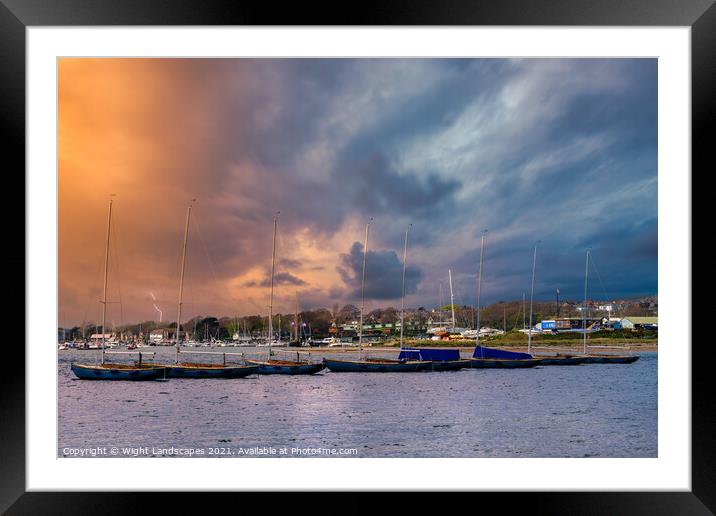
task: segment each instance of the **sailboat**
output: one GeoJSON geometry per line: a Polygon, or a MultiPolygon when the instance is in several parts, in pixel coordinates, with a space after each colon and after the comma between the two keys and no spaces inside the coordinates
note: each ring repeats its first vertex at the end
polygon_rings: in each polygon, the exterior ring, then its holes
{"type": "Polygon", "coordinates": [[[477,307],[476,324],[477,328],[476,335],[476,344],[473,356],[470,361],[470,367],[477,368],[529,368],[539,365],[541,361],[534,358],[531,354],[514,352],[480,346],[479,342],[480,330],[480,320],[481,312],[480,308],[484,247],[487,230],[484,230],[481,237],[481,245],[478,278],[477,307]]]}
{"type": "MultiPolygon", "coordinates": [[[[404,348],[404,310],[405,284],[407,257],[408,240],[410,225],[406,231],[404,247],[402,277],[401,311],[400,318],[400,352],[398,358],[404,360],[413,360],[425,362],[429,365],[429,369],[433,371],[455,371],[469,366],[470,362],[461,358],[459,349],[413,348],[404,348]]],[[[453,328],[454,326],[454,305],[453,307],[453,328]]]]}
{"type": "MultiPolygon", "coordinates": [[[[562,354],[558,353],[554,355],[536,355],[541,361],[541,365],[579,365],[585,362],[585,357],[581,357],[569,354],[562,354]]],[[[532,320],[533,310],[534,284],[535,280],[536,260],[538,243],[535,244],[534,250],[531,287],[529,324],[528,329],[528,355],[531,351],[531,343],[533,328],[533,318],[532,320]]]]}
{"type": "Polygon", "coordinates": [[[588,276],[589,268],[590,250],[587,250],[586,257],[585,278],[584,301],[582,310],[583,314],[583,356],[586,357],[585,363],[591,364],[595,363],[600,364],[631,364],[639,359],[638,355],[587,354],[587,334],[586,319],[588,287],[588,276]]]}
{"type": "Polygon", "coordinates": [[[183,298],[183,290],[186,259],[186,254],[192,205],[190,203],[187,210],[184,237],[183,241],[178,304],[178,313],[176,325],[176,360],[174,364],[167,365],[167,378],[189,378],[194,379],[217,378],[241,378],[257,372],[257,368],[253,366],[226,363],[226,357],[228,353],[204,352],[194,351],[189,353],[201,354],[223,355],[223,364],[210,363],[180,362],[181,346],[181,321],[183,298]]]}
{"type": "Polygon", "coordinates": [[[449,336],[450,332],[449,329],[450,327],[448,322],[444,321],[444,317],[443,309],[445,305],[443,297],[443,293],[442,282],[439,283],[438,305],[434,311],[438,320],[436,321],[429,321],[427,331],[428,334],[432,335],[431,340],[440,340],[444,337],[449,336]]]}
{"type": "Polygon", "coordinates": [[[639,355],[617,355],[597,354],[586,356],[586,359],[584,363],[591,364],[629,364],[634,362],[639,359],[639,355]]]}
{"type": "Polygon", "coordinates": [[[451,269],[448,269],[448,278],[450,294],[451,318],[451,327],[444,329],[447,334],[448,338],[455,337],[460,338],[465,332],[470,331],[466,328],[456,327],[455,305],[451,269]]]}
{"type": "Polygon", "coordinates": [[[101,359],[99,364],[81,364],[72,362],[70,366],[72,371],[79,379],[92,380],[125,380],[136,381],[157,380],[165,374],[165,368],[161,366],[141,364],[142,354],[139,352],[139,362],[133,365],[126,364],[110,364],[105,362],[106,335],[105,334],[109,256],[112,212],[112,199],[110,199],[108,210],[107,233],[105,251],[102,309],[101,359]]]}
{"type": "Polygon", "coordinates": [[[296,292],[296,307],[294,319],[293,324],[294,328],[293,332],[294,336],[293,340],[290,340],[288,344],[289,347],[303,347],[304,345],[302,338],[299,317],[298,292],[296,292]]]}
{"type": "MultiPolygon", "coordinates": [[[[277,223],[279,212],[274,217],[273,223],[272,256],[270,284],[269,311],[268,352],[268,358],[265,360],[251,360],[247,359],[246,362],[256,367],[259,374],[274,374],[295,375],[314,374],[324,369],[325,365],[321,362],[308,362],[300,360],[300,354],[296,352],[296,360],[284,360],[272,358],[272,351],[271,347],[273,336],[273,327],[272,323],[273,311],[273,300],[275,268],[276,243],[277,223]]],[[[279,335],[280,333],[280,323],[279,325],[279,335]]]]}
{"type": "MultiPolygon", "coordinates": [[[[401,358],[396,359],[376,358],[370,358],[362,359],[363,315],[365,306],[365,285],[368,245],[369,229],[373,218],[366,225],[365,236],[365,240],[363,248],[363,259],[361,289],[361,302],[359,328],[359,359],[354,361],[330,359],[324,358],[323,362],[328,369],[333,372],[413,372],[426,370],[430,366],[430,362],[401,358]]],[[[401,323],[401,335],[403,330],[401,323]]]]}

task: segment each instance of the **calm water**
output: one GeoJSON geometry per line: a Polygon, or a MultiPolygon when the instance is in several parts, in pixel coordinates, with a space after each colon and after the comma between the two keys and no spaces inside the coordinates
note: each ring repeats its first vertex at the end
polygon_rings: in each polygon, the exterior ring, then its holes
{"type": "MultiPolygon", "coordinates": [[[[253,449],[354,449],[357,457],[657,457],[657,353],[642,353],[639,361],[629,365],[587,365],[508,370],[465,369],[455,372],[387,373],[324,373],[313,376],[257,376],[233,380],[194,380],[172,379],[166,382],[83,381],[76,379],[70,369],[71,360],[94,362],[97,351],[60,351],[59,356],[59,457],[78,453],[92,453],[91,449],[117,447],[121,457],[130,454],[124,447],[147,447],[139,456],[166,456],[169,448],[193,448],[239,458],[253,449]]],[[[152,348],[162,355],[173,357],[172,349],[152,348]]],[[[312,359],[320,359],[320,352],[312,352],[312,359]]]]}

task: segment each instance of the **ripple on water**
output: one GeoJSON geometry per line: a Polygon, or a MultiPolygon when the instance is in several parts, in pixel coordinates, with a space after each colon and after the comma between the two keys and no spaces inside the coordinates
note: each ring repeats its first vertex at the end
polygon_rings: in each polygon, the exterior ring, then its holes
{"type": "MultiPolygon", "coordinates": [[[[379,374],[341,374],[327,372],[316,376],[262,377],[237,380],[171,380],[167,382],[89,382],[76,380],[69,368],[70,360],[88,352],[62,352],[58,361],[59,403],[59,447],[108,446],[176,446],[209,447],[221,443],[237,446],[284,446],[357,448],[359,457],[657,457],[657,353],[644,353],[636,363],[624,366],[587,365],[569,368],[540,367],[522,370],[465,370],[453,373],[379,374]]],[[[313,360],[320,359],[320,353],[312,352],[313,360]]]]}

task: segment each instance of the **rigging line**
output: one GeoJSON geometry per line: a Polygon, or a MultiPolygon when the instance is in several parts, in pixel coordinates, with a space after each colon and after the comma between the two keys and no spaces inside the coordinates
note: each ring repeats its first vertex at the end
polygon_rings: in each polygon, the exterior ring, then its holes
{"type": "MultiPolygon", "coordinates": [[[[594,259],[592,255],[591,259],[591,263],[594,268],[601,287],[605,295],[605,301],[609,302],[611,298],[608,295],[601,278],[601,275],[594,259]]],[[[620,306],[618,306],[617,311],[617,315],[624,316],[622,312],[623,308],[620,306]]]]}
{"type": "MultiPolygon", "coordinates": [[[[281,225],[277,225],[276,228],[277,243],[276,248],[276,256],[282,256],[282,250],[284,249],[284,245],[283,235],[281,229],[281,225]]],[[[280,282],[276,280],[274,276],[274,298],[280,300],[279,294],[281,291],[280,286],[280,282]]],[[[277,262],[276,272],[278,273],[280,269],[280,258],[277,262]]]]}
{"type": "Polygon", "coordinates": [[[513,329],[518,326],[519,318],[521,314],[521,308],[516,312],[515,319],[513,325],[513,329]]]}
{"type": "Polygon", "coordinates": [[[463,304],[461,304],[461,299],[460,295],[456,293],[453,297],[454,297],[455,305],[455,326],[460,328],[459,319],[461,319],[461,313],[462,313],[459,307],[463,304]]]}
{"type": "Polygon", "coordinates": [[[277,241],[278,239],[277,246],[277,255],[281,256],[280,250],[281,252],[284,248],[284,242],[282,233],[281,229],[278,225],[277,228],[277,241]]]}
{"type": "MultiPolygon", "coordinates": [[[[218,278],[216,273],[214,264],[208,251],[208,247],[203,235],[202,227],[199,221],[198,210],[196,210],[194,214],[193,223],[196,229],[196,232],[199,237],[206,259],[214,281],[218,284],[218,278]]],[[[202,296],[204,307],[209,308],[210,304],[201,294],[197,298],[202,296]]],[[[199,289],[200,293],[206,293],[201,289],[199,289]]],[[[194,301],[193,290],[191,300],[194,301]]]]}
{"type": "Polygon", "coordinates": [[[459,286],[459,292],[456,296],[455,294],[457,310],[459,310],[460,318],[462,322],[462,326],[467,324],[465,312],[465,309],[468,305],[464,302],[471,296],[471,292],[465,295],[465,291],[467,287],[464,283],[459,286]]]}
{"type": "Polygon", "coordinates": [[[593,255],[590,258],[591,263],[597,274],[598,279],[603,292],[605,297],[605,301],[609,301],[610,299],[602,281],[601,276],[595,262],[593,255]]]}
{"type": "Polygon", "coordinates": [[[84,339],[84,336],[86,324],[87,309],[86,306],[83,315],[82,321],[80,325],[81,330],[82,334],[82,338],[84,339]]]}
{"type": "MultiPolygon", "coordinates": [[[[217,276],[214,263],[210,256],[206,242],[203,236],[203,233],[201,229],[201,225],[199,221],[198,213],[194,213],[194,223],[196,227],[197,233],[202,244],[203,249],[214,280],[218,285],[219,281],[218,276],[217,276]]],[[[227,286],[227,293],[231,293],[230,292],[227,286]]]]}
{"type": "MultiPolygon", "coordinates": [[[[103,253],[99,252],[96,256],[96,260],[94,260],[96,271],[97,285],[102,285],[103,275],[102,265],[103,261],[103,253]]],[[[90,313],[93,311],[91,307],[94,304],[92,300],[92,290],[90,290],[89,295],[87,299],[87,304],[85,307],[85,314],[90,313]]],[[[101,318],[101,298],[96,301],[97,305],[100,309],[98,313],[99,318],[101,318]]],[[[95,319],[94,323],[93,325],[93,321],[87,321],[89,327],[96,326],[99,319],[95,319]]]]}
{"type": "MultiPolygon", "coordinates": [[[[283,252],[284,250],[289,249],[283,236],[281,225],[277,225],[277,247],[276,251],[277,261],[276,273],[280,272],[281,262],[281,256],[285,256],[283,252]]],[[[291,316],[292,311],[290,307],[292,302],[291,295],[288,294],[282,299],[280,295],[282,292],[281,287],[281,283],[275,281],[275,298],[279,298],[279,302],[282,302],[284,307],[289,306],[287,313],[283,316],[291,316]]],[[[284,261],[284,272],[291,274],[289,268],[284,261]]],[[[289,285],[285,283],[285,291],[289,291],[289,285]]],[[[294,288],[298,289],[298,285],[294,288]]]]}
{"type": "Polygon", "coordinates": [[[117,286],[119,303],[120,311],[120,326],[123,326],[123,308],[121,290],[121,285],[120,266],[119,257],[117,249],[119,237],[115,220],[112,220],[112,229],[114,233],[115,237],[112,242],[112,250],[114,257],[114,268],[117,278],[117,286]]]}

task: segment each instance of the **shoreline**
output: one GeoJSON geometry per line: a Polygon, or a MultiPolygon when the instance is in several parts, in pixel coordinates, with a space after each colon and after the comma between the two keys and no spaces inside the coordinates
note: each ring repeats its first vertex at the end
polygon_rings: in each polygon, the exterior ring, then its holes
{"type": "MultiPolygon", "coordinates": [[[[658,352],[658,339],[644,339],[637,342],[622,341],[614,339],[593,339],[588,346],[596,352],[610,352],[618,350],[631,351],[658,352]]],[[[465,352],[473,350],[475,346],[474,341],[453,341],[405,340],[405,347],[441,348],[458,349],[465,352]]],[[[532,345],[532,349],[541,349],[564,350],[581,352],[583,341],[579,339],[561,339],[559,340],[535,340],[532,345]]],[[[289,350],[294,350],[305,352],[309,350],[319,351],[323,353],[344,353],[355,352],[359,349],[357,345],[352,345],[343,347],[287,348],[289,350]]],[[[494,348],[511,351],[526,352],[527,348],[526,342],[508,342],[492,343],[488,341],[483,345],[494,348]]],[[[364,350],[400,351],[399,341],[362,346],[364,350]]]]}
{"type": "MultiPolygon", "coordinates": [[[[590,339],[588,347],[593,349],[597,353],[602,351],[611,352],[619,350],[630,351],[658,352],[658,339],[641,339],[637,341],[603,338],[590,339]]],[[[441,348],[456,349],[466,352],[472,351],[475,346],[475,340],[438,341],[405,339],[405,347],[441,348]]],[[[546,349],[577,352],[581,352],[583,344],[582,339],[534,339],[532,345],[533,349],[546,349]]],[[[351,353],[360,350],[356,344],[337,347],[298,347],[272,346],[273,351],[308,353],[312,352],[329,353],[351,353]]],[[[493,348],[511,351],[527,352],[527,343],[523,341],[514,341],[498,342],[486,339],[480,341],[480,344],[493,348]]],[[[398,340],[374,344],[367,343],[363,345],[363,350],[376,350],[397,352],[401,349],[398,340]]],[[[233,353],[240,353],[246,348],[242,346],[227,346],[223,347],[198,347],[196,351],[205,351],[233,353]]],[[[151,346],[141,348],[135,351],[148,352],[154,352],[159,349],[165,349],[169,346],[151,346]]],[[[268,351],[268,347],[251,348],[261,353],[268,351]]],[[[95,349],[77,349],[76,351],[98,351],[95,349]]],[[[194,348],[184,349],[189,352],[194,348]]]]}

